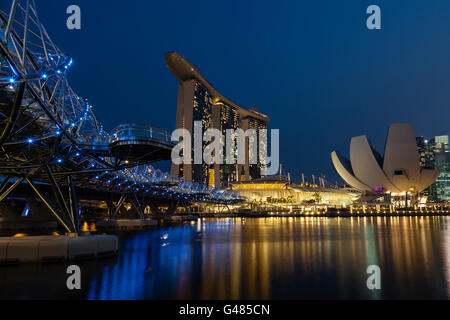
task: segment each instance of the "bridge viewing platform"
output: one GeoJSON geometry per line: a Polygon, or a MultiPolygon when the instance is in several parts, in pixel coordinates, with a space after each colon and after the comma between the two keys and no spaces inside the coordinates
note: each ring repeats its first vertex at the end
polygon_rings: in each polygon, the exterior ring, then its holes
{"type": "Polygon", "coordinates": [[[147,125],[139,124],[125,124],[119,126],[113,130],[109,143],[109,147],[113,155],[117,158],[123,160],[134,161],[137,159],[156,161],[163,160],[170,160],[172,148],[176,144],[171,141],[171,135],[169,131],[147,125]]]}

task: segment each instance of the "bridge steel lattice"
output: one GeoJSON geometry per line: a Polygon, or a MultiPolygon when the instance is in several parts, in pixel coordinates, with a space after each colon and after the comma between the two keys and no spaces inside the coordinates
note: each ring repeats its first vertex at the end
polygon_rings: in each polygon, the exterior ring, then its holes
{"type": "Polygon", "coordinates": [[[152,167],[150,163],[158,160],[169,159],[173,144],[167,131],[144,125],[123,125],[110,132],[106,131],[94,115],[93,107],[86,98],[79,96],[69,84],[68,74],[73,62],[72,58],[56,46],[39,19],[34,0],[12,0],[7,8],[0,7],[0,178],[0,202],[5,200],[18,186],[28,185],[37,199],[45,205],[68,233],[77,233],[79,229],[79,214],[80,208],[77,190],[94,190],[116,195],[117,202],[109,215],[114,216],[126,201],[131,202],[141,217],[145,207],[152,199],[166,200],[172,203],[189,203],[200,202],[226,204],[239,202],[243,199],[234,192],[186,182],[152,167]],[[44,187],[52,191],[52,198],[42,191],[44,187]]]}

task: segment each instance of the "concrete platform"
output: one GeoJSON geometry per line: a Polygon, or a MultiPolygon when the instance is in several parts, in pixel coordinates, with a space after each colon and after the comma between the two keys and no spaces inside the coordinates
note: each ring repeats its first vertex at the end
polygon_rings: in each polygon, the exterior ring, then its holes
{"type": "Polygon", "coordinates": [[[56,221],[0,221],[0,231],[9,232],[16,232],[43,231],[52,231],[57,229],[58,225],[56,221]]]}
{"type": "Polygon", "coordinates": [[[6,264],[58,262],[82,260],[116,256],[118,253],[118,237],[113,235],[94,235],[92,236],[71,237],[63,236],[37,236],[13,237],[6,237],[0,238],[0,266],[6,264]]]}
{"type": "Polygon", "coordinates": [[[158,221],[151,219],[142,220],[136,219],[124,219],[122,220],[101,220],[96,222],[96,227],[98,231],[105,230],[111,231],[114,230],[138,230],[152,228],[158,226],[158,221]]]}

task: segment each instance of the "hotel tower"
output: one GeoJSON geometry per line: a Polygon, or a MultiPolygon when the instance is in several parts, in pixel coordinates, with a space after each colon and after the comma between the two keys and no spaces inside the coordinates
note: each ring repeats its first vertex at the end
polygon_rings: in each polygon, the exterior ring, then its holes
{"type": "MultiPolygon", "coordinates": [[[[259,129],[267,129],[269,118],[258,112],[254,108],[244,109],[229,100],[221,94],[203,77],[198,69],[177,53],[168,53],[165,58],[168,67],[179,82],[177,103],[176,124],[177,129],[182,128],[186,129],[191,133],[192,143],[192,156],[194,147],[193,134],[195,121],[201,121],[203,133],[210,128],[217,128],[225,137],[227,128],[235,130],[239,128],[244,130],[255,129],[257,138],[259,135],[259,129]]],[[[253,141],[249,141],[249,137],[246,137],[245,146],[245,163],[240,165],[234,164],[186,164],[178,165],[172,164],[171,172],[172,176],[182,177],[186,180],[217,187],[227,185],[231,182],[242,181],[248,181],[260,178],[260,170],[262,165],[259,158],[256,164],[250,164],[249,157],[252,152],[253,141]]],[[[255,145],[262,148],[267,147],[257,142],[255,145]]],[[[207,143],[202,142],[202,151],[206,147],[207,143]]],[[[227,154],[224,149],[223,154],[227,154]]],[[[255,150],[257,155],[259,150],[255,150]]]]}

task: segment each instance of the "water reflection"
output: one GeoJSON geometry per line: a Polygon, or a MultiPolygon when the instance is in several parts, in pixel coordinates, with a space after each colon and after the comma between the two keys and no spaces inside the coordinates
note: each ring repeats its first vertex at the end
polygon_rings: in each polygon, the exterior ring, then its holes
{"type": "MultiPolygon", "coordinates": [[[[417,298],[448,299],[450,295],[450,217],[391,217],[361,218],[307,218],[205,219],[193,224],[159,229],[121,236],[120,255],[115,261],[101,261],[85,263],[81,266],[84,273],[84,291],[74,294],[65,289],[65,272],[52,272],[51,276],[41,267],[27,279],[33,283],[47,281],[54,284],[49,297],[59,298],[116,299],[334,299],[396,299],[417,298]],[[382,290],[368,290],[366,286],[368,265],[380,265],[382,276],[382,290]]],[[[9,268],[0,268],[0,272],[9,276],[0,276],[0,299],[14,291],[22,297],[33,297],[33,290],[19,290],[12,286],[18,282],[11,281],[31,272],[21,268],[9,268]]]]}
{"type": "Polygon", "coordinates": [[[450,225],[449,220],[445,220],[443,224],[443,232],[442,249],[444,264],[445,272],[445,276],[447,283],[447,297],[449,297],[450,299],[450,225]]]}

